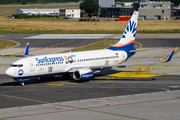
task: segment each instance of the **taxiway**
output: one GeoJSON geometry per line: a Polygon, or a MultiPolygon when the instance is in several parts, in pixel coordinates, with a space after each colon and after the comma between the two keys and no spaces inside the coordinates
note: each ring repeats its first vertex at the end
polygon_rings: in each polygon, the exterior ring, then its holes
{"type": "MultiPolygon", "coordinates": [[[[20,85],[4,74],[4,72],[9,65],[14,61],[21,57],[1,57],[0,60],[0,104],[0,119],[10,119],[14,120],[25,119],[63,119],[68,120],[72,119],[76,120],[87,119],[120,120],[118,119],[127,120],[152,120],[156,119],[161,120],[167,120],[171,119],[175,120],[179,120],[180,84],[180,73],[179,48],[169,63],[147,66],[135,66],[124,68],[116,68],[102,71],[95,74],[95,80],[80,82],[75,82],[72,80],[64,81],[61,77],[57,76],[50,78],[48,77],[41,80],[33,79],[27,80],[24,87],[18,86],[20,85]]],[[[19,46],[2,50],[0,50],[0,55],[10,55],[20,53],[21,55],[27,42],[30,42],[30,47],[38,47],[37,51],[32,52],[31,54],[44,54],[50,51],[49,53],[57,53],[66,49],[69,50],[76,47],[88,44],[105,39],[113,40],[114,39],[119,40],[119,34],[98,35],[93,39],[87,39],[88,34],[84,35],[80,35],[70,39],[62,38],[62,36],[51,39],[47,36],[42,39],[37,38],[44,35],[23,34],[15,35],[0,35],[1,38],[13,40],[18,42],[19,46]],[[14,53],[15,49],[20,50],[14,53]],[[44,49],[39,49],[41,46],[44,49]],[[86,39],[82,36],[86,37],[86,39]]],[[[140,34],[135,41],[143,47],[165,47],[136,53],[133,57],[128,60],[127,63],[145,62],[163,60],[171,53],[173,47],[180,47],[180,35],[176,34],[140,34]]],[[[67,36],[73,36],[72,34],[67,36]]]]}

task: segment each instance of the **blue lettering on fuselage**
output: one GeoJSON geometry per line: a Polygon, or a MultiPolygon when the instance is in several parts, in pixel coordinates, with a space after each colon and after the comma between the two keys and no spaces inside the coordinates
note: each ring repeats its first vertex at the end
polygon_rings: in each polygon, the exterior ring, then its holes
{"type": "Polygon", "coordinates": [[[77,57],[74,55],[69,55],[71,56],[67,56],[61,57],[63,56],[59,57],[51,57],[47,58],[49,57],[39,58],[35,58],[35,60],[36,60],[38,64],[46,63],[50,63],[51,62],[52,63],[62,61],[66,61],[67,64],[70,63],[74,62],[73,61],[73,57],[77,57]]]}
{"type": "Polygon", "coordinates": [[[38,64],[41,63],[47,63],[52,62],[52,63],[60,61],[64,61],[64,58],[62,57],[53,57],[47,58],[49,57],[45,57],[40,59],[39,58],[35,58],[38,64]]]}

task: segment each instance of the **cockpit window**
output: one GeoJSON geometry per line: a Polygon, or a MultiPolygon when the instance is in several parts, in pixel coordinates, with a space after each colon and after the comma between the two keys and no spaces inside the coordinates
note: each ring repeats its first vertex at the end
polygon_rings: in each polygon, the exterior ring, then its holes
{"type": "Polygon", "coordinates": [[[11,64],[10,67],[23,67],[23,64],[11,64]]]}

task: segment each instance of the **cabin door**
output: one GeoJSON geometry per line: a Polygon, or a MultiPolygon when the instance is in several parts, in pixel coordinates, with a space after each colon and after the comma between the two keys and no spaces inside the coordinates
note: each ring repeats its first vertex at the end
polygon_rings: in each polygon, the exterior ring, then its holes
{"type": "Polygon", "coordinates": [[[109,60],[106,60],[105,63],[105,65],[109,65],[109,60]]]}
{"type": "Polygon", "coordinates": [[[30,71],[34,71],[35,69],[35,65],[32,60],[29,60],[30,67],[30,71]]]}

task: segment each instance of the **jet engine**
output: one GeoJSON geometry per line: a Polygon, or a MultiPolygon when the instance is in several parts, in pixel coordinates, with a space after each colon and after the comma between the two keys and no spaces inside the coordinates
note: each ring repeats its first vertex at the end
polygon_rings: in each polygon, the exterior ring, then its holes
{"type": "Polygon", "coordinates": [[[93,71],[91,69],[87,68],[83,68],[79,69],[74,72],[73,71],[73,76],[74,80],[84,80],[91,79],[93,76],[93,71]]]}

